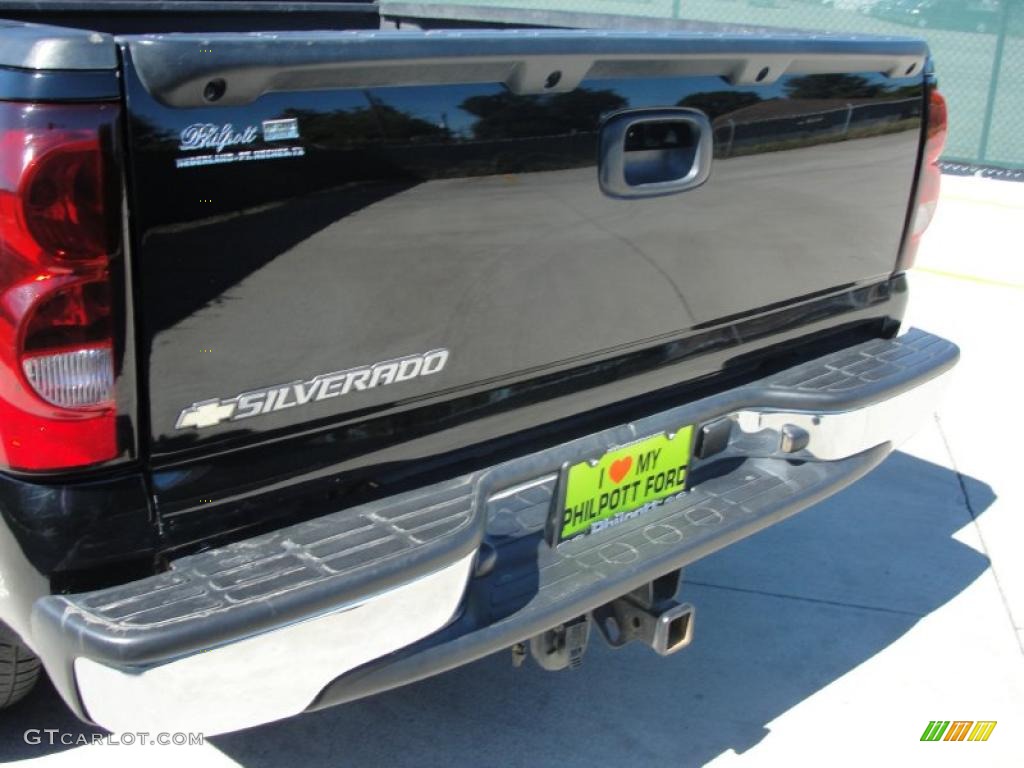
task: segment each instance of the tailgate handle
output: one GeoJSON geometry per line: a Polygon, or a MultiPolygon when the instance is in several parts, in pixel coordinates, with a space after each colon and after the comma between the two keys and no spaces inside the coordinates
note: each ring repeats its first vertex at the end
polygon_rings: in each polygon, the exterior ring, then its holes
{"type": "Polygon", "coordinates": [[[601,127],[598,169],[600,186],[605,195],[616,198],[644,198],[678,193],[700,186],[709,177],[713,148],[713,136],[711,124],[704,113],[691,109],[637,110],[615,114],[608,118],[601,127]]]}

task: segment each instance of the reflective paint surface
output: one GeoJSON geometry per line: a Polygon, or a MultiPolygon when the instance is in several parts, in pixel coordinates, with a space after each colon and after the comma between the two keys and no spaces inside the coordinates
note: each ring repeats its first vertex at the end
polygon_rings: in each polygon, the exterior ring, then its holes
{"type": "MultiPolygon", "coordinates": [[[[128,68],[127,76],[134,183],[136,267],[140,276],[153,451],[159,457],[210,441],[228,447],[305,425],[319,427],[354,414],[388,413],[490,389],[499,400],[504,389],[539,375],[557,375],[691,337],[696,331],[803,296],[885,280],[894,266],[913,178],[920,124],[920,81],[863,74],[784,77],[772,85],[731,88],[718,77],[596,79],[562,95],[515,95],[500,84],[422,86],[270,93],[245,106],[174,109],[155,102],[128,68]],[[701,188],[659,198],[619,201],[603,195],[597,182],[596,149],[603,116],[624,110],[675,107],[699,108],[712,120],[716,147],[710,178],[701,188]],[[198,435],[173,430],[183,407],[361,363],[445,346],[453,358],[440,374],[404,385],[273,413],[244,425],[218,424],[198,435]],[[300,146],[304,153],[245,163],[237,145],[204,150],[213,157],[235,151],[236,159],[207,166],[178,168],[182,133],[199,122],[219,126],[220,135],[245,138],[248,129],[274,119],[295,119],[299,137],[270,144],[300,146]]],[[[258,139],[241,152],[263,150],[258,139]]]]}

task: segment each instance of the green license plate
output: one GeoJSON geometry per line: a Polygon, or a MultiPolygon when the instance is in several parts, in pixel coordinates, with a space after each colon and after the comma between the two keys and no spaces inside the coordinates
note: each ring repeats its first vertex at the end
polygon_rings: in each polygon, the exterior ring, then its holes
{"type": "Polygon", "coordinates": [[[673,433],[662,433],[609,451],[596,461],[587,461],[568,466],[563,475],[563,501],[552,525],[558,542],[583,534],[593,533],[619,523],[660,503],[666,498],[684,491],[688,467],[690,463],[693,427],[686,426],[673,433]]]}

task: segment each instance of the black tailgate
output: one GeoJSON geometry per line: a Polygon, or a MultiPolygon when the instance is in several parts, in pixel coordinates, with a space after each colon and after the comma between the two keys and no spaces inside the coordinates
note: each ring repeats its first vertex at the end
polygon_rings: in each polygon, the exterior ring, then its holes
{"type": "Polygon", "coordinates": [[[697,338],[696,334],[800,300],[887,281],[900,245],[917,160],[925,47],[920,41],[644,33],[464,31],[454,32],[225,34],[130,37],[122,40],[129,121],[134,259],[138,285],[143,381],[147,381],[152,451],[157,457],[210,444],[238,444],[381,412],[395,412],[483,391],[500,392],[515,383],[697,338]],[[601,125],[611,114],[681,108],[699,111],[711,121],[714,155],[706,183],[678,194],[622,200],[602,192],[597,169],[601,125]]]}

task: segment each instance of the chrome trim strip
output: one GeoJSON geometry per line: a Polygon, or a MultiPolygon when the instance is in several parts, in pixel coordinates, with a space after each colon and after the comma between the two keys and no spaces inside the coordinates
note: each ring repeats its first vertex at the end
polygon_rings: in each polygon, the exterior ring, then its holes
{"type": "Polygon", "coordinates": [[[544,485],[559,478],[557,473],[550,473],[505,489],[491,495],[487,499],[488,503],[511,497],[535,487],[544,485]]]}
{"type": "Polygon", "coordinates": [[[327,684],[344,673],[419,640],[442,628],[453,618],[460,604],[476,553],[472,553],[434,573],[335,611],[154,667],[142,669],[118,669],[84,658],[75,659],[74,668],[78,688],[90,720],[114,732],[148,730],[203,732],[207,737],[289,717],[304,711],[327,684]]]}

